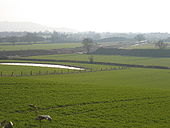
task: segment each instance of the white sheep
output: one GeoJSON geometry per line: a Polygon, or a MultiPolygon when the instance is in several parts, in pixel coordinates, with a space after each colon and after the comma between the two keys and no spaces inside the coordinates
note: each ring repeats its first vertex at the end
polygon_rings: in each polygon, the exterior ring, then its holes
{"type": "Polygon", "coordinates": [[[4,127],[5,128],[13,128],[13,124],[10,120],[4,127]]]}
{"type": "Polygon", "coordinates": [[[10,120],[9,122],[5,120],[1,122],[0,125],[1,128],[13,128],[13,124],[10,120]]]}
{"type": "Polygon", "coordinates": [[[47,120],[51,122],[52,120],[52,118],[48,115],[40,115],[38,116],[37,116],[36,120],[39,120],[41,123],[41,120],[47,120]]]}

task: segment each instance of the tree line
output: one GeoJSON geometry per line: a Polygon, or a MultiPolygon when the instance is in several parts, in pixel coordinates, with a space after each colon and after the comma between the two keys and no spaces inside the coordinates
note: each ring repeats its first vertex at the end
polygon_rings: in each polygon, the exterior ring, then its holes
{"type": "Polygon", "coordinates": [[[22,32],[24,33],[18,32],[20,33],[14,32],[0,32],[0,40],[1,44],[3,42],[40,42],[45,41],[43,42],[58,43],[80,42],[85,38],[92,38],[94,40],[99,40],[101,38],[99,34],[94,32],[77,33],[63,33],[54,31],[52,32],[33,32],[35,33],[27,32],[22,32]]]}
{"type": "MultiPolygon", "coordinates": [[[[154,34],[148,33],[150,34],[142,34],[132,33],[134,34],[128,33],[104,33],[88,32],[70,33],[64,33],[53,31],[54,32],[50,32],[46,31],[48,32],[33,32],[35,33],[27,32],[0,32],[0,43],[6,42],[10,42],[13,43],[14,46],[16,42],[40,42],[59,43],[63,43],[82,42],[82,40],[86,39],[90,39],[91,41],[98,42],[114,42],[139,43],[154,43],[155,45],[155,47],[157,47],[161,49],[164,49],[169,45],[165,42],[170,42],[170,34],[168,38],[168,34],[162,34],[162,36],[165,38],[161,38],[161,33],[159,35],[158,33],[154,34]],[[157,35],[157,37],[152,36],[154,35],[157,35]]],[[[89,51],[89,49],[91,49],[86,47],[91,47],[90,44],[89,45],[85,45],[88,53],[89,51]]],[[[86,41],[89,42],[89,40],[86,41]]]]}

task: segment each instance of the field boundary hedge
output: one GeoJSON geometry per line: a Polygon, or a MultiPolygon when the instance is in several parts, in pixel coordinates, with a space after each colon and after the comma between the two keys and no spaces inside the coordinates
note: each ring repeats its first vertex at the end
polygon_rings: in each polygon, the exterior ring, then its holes
{"type": "Polygon", "coordinates": [[[5,74],[2,72],[0,72],[0,77],[14,77],[29,76],[35,76],[50,75],[55,75],[70,74],[80,73],[91,72],[105,71],[120,70],[124,70],[128,68],[126,67],[116,67],[112,68],[101,68],[100,70],[98,69],[99,70],[95,69],[97,70],[92,69],[88,70],[84,69],[86,70],[72,70],[68,69],[67,71],[63,72],[64,71],[58,72],[55,70],[52,72],[47,71],[43,73],[40,71],[33,73],[33,71],[30,71],[30,73],[25,74],[22,72],[19,73],[11,72],[11,74],[5,74]]]}
{"type": "Polygon", "coordinates": [[[170,56],[170,49],[123,49],[107,48],[101,48],[97,49],[97,50],[93,52],[93,54],[100,55],[114,55],[129,56],[145,57],[158,57],[169,58],[170,56]]]}
{"type": "Polygon", "coordinates": [[[88,61],[81,61],[67,60],[61,60],[47,59],[31,59],[17,58],[18,59],[13,59],[11,60],[16,60],[31,61],[41,61],[39,62],[43,61],[47,61],[50,62],[48,61],[55,62],[62,62],[77,63],[92,64],[107,65],[119,66],[128,67],[142,68],[146,68],[159,69],[170,69],[170,67],[162,66],[151,66],[143,65],[129,64],[114,63],[108,62],[95,62],[91,63],[88,61]]]}

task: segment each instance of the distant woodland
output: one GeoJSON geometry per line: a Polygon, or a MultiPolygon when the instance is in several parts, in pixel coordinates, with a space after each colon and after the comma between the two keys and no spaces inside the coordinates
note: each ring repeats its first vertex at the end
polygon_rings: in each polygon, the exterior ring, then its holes
{"type": "Polygon", "coordinates": [[[80,42],[85,38],[90,38],[94,40],[96,42],[132,42],[144,40],[159,40],[161,39],[165,41],[163,42],[170,42],[170,34],[168,33],[141,33],[143,34],[135,33],[111,33],[107,32],[105,33],[87,32],[69,33],[65,33],[53,31],[53,32],[46,31],[44,32],[0,32],[0,43],[5,42],[14,42],[12,43],[19,42],[41,42],[60,43],[65,43],[80,42]]]}

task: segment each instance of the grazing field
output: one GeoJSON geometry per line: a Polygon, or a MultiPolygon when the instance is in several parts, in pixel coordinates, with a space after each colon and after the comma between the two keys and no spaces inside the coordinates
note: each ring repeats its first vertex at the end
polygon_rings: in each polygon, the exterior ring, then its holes
{"type": "MultiPolygon", "coordinates": [[[[170,67],[170,58],[160,58],[156,57],[158,58],[148,57],[140,57],[124,56],[108,55],[93,55],[94,61],[99,62],[110,62],[115,63],[130,64],[147,65],[162,66],[166,66],[170,67]]],[[[65,60],[76,60],[89,61],[89,59],[88,59],[90,55],[80,54],[61,54],[59,55],[50,55],[38,56],[34,56],[28,57],[26,58],[39,59],[48,59],[65,60]]]]}
{"type": "MultiPolygon", "coordinates": [[[[170,127],[170,101],[170,85],[169,87],[170,79],[170,70],[135,68],[129,68],[125,70],[98,71],[96,72],[72,73],[68,74],[52,75],[24,76],[18,77],[0,77],[0,103],[1,107],[0,112],[0,120],[6,119],[12,121],[16,128],[73,128],[157,128],[166,128],[170,127]],[[52,122],[43,120],[41,123],[35,119],[37,115],[49,115],[53,118],[52,122]],[[37,111],[30,109],[29,104],[33,104],[39,107],[37,111]]],[[[170,58],[164,58],[134,57],[124,56],[102,55],[93,55],[94,61],[103,62],[123,63],[128,64],[150,65],[169,66],[170,68],[170,58]]],[[[77,60],[89,61],[91,55],[79,54],[62,54],[58,55],[31,56],[26,58],[38,59],[77,60]]],[[[23,71],[30,73],[30,70],[45,72],[54,72],[54,70],[61,71],[61,69],[29,67],[12,66],[10,67],[1,65],[0,70],[9,74],[13,71],[19,73],[23,71]]],[[[101,69],[117,68],[116,66],[100,65],[92,64],[70,63],[46,61],[40,63],[61,64],[79,67],[83,67],[87,70],[97,70],[101,69]]],[[[1,60],[0,62],[17,62],[14,60],[1,60]]],[[[29,61],[35,63],[39,63],[39,61],[29,61]]],[[[18,62],[28,62],[28,61],[16,61],[18,62]]],[[[67,72],[66,68],[65,72],[67,72]]]]}
{"type": "MultiPolygon", "coordinates": [[[[32,70],[34,75],[35,73],[35,75],[40,72],[41,72],[42,75],[48,72],[48,73],[52,73],[56,72],[57,73],[62,73],[60,72],[65,73],[69,71],[67,70],[69,69],[54,68],[41,67],[25,66],[18,66],[4,65],[0,65],[0,73],[3,72],[3,75],[10,75],[13,71],[15,74],[13,75],[21,74],[21,72],[26,74],[30,74],[30,73],[32,70]]],[[[0,60],[0,63],[17,63],[15,62],[20,63],[33,63],[50,64],[62,65],[69,66],[78,67],[86,70],[87,71],[93,71],[109,69],[115,68],[117,69],[122,67],[117,66],[107,65],[88,64],[76,63],[57,62],[51,62],[43,61],[45,62],[41,61],[42,62],[36,61],[24,61],[16,60],[18,61],[14,60],[0,60]]],[[[69,70],[71,72],[80,72],[75,70],[70,69],[69,70]]]]}
{"type": "Polygon", "coordinates": [[[169,87],[170,79],[170,71],[168,70],[148,69],[132,68],[127,70],[121,70],[85,73],[77,74],[65,74],[57,76],[55,75],[22,77],[6,77],[0,78],[0,103],[1,107],[0,112],[0,120],[6,119],[12,121],[16,128],[32,128],[36,127],[47,128],[58,128],[56,127],[69,128],[116,128],[153,128],[157,127],[161,128],[170,127],[170,122],[169,118],[170,112],[170,85],[169,87]],[[35,120],[36,115],[35,111],[30,111],[28,104],[34,104],[39,107],[38,114],[45,114],[49,115],[53,118],[52,122],[44,121],[41,123],[35,120]]]}
{"type": "Polygon", "coordinates": [[[70,48],[73,48],[82,46],[82,44],[80,43],[41,43],[43,44],[33,43],[35,44],[30,43],[30,46],[28,42],[27,44],[25,43],[26,44],[22,43],[23,44],[16,43],[16,45],[12,45],[8,43],[7,42],[5,46],[4,44],[5,44],[4,42],[2,46],[2,42],[0,45],[0,51],[11,51],[26,50],[34,50],[39,49],[43,50],[42,49],[46,50],[53,49],[70,48]]]}
{"type": "MultiPolygon", "coordinates": [[[[55,68],[41,67],[27,66],[23,66],[5,65],[0,65],[0,77],[3,76],[19,76],[24,75],[22,76],[29,75],[27,76],[34,75],[40,75],[55,74],[70,73],[78,73],[83,72],[83,69],[82,71],[69,69],[55,68]]],[[[62,65],[74,67],[78,67],[84,69],[84,72],[87,71],[94,71],[107,70],[111,69],[114,70],[114,69],[116,70],[120,68],[122,68],[117,66],[103,65],[89,64],[73,63],[55,62],[41,62],[42,65],[43,64],[51,64],[62,65]]],[[[13,62],[22,63],[40,63],[39,61],[24,61],[6,60],[0,60],[0,63],[4,63],[2,62],[9,63],[15,63],[13,62]]]]}
{"type": "MultiPolygon", "coordinates": [[[[53,68],[41,67],[25,66],[18,66],[4,65],[0,65],[0,76],[14,76],[29,75],[27,76],[32,75],[40,75],[54,73],[68,72],[68,71],[68,69],[53,68]]],[[[76,71],[74,70],[69,70],[70,71],[76,71]]]]}

